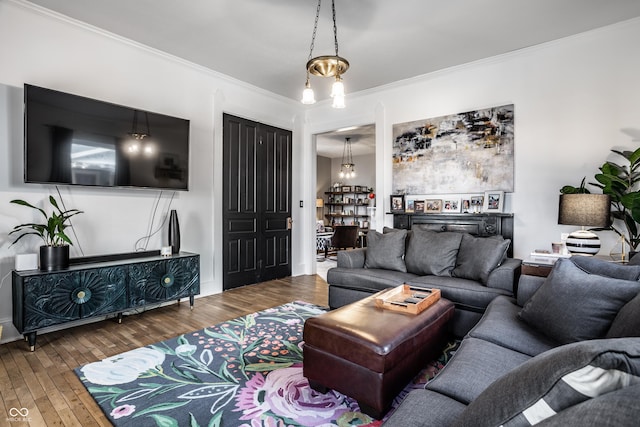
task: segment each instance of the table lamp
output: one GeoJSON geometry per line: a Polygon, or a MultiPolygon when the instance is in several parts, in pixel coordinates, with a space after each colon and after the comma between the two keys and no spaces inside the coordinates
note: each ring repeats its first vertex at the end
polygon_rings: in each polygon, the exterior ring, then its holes
{"type": "Polygon", "coordinates": [[[559,200],[559,205],[558,224],[583,226],[581,230],[577,230],[569,234],[566,244],[567,250],[573,254],[588,255],[594,255],[599,252],[601,245],[600,240],[594,232],[585,229],[585,226],[602,228],[610,226],[610,196],[602,194],[591,194],[579,193],[577,194],[561,194],[559,200]]]}
{"type": "Polygon", "coordinates": [[[316,201],[316,208],[317,212],[316,212],[318,221],[319,220],[322,220],[322,213],[323,213],[321,208],[325,207],[324,206],[324,200],[321,198],[317,198],[316,201]]]}

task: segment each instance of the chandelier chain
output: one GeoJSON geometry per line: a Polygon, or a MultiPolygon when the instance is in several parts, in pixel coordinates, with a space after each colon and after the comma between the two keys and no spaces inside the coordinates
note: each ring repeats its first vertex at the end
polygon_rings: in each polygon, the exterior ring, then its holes
{"type": "Polygon", "coordinates": [[[332,10],[333,28],[334,36],[335,52],[335,56],[338,57],[338,41],[337,34],[336,15],[335,4],[334,0],[332,0],[332,10]]]}
{"type": "MultiPolygon", "coordinates": [[[[319,17],[321,6],[321,0],[318,0],[317,11],[316,9],[316,14],[312,36],[312,38],[310,46],[310,51],[309,55],[308,60],[311,60],[314,48],[315,40],[316,36],[319,17]]],[[[334,24],[335,22],[335,17],[334,19],[334,24]]]]}
{"type": "Polygon", "coordinates": [[[345,142],[343,146],[342,165],[343,168],[348,160],[346,157],[347,151],[347,147],[349,139],[347,138],[345,138],[345,142]]]}

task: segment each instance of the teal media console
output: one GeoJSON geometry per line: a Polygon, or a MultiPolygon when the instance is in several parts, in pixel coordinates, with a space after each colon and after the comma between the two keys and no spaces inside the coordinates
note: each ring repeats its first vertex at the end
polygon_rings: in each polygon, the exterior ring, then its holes
{"type": "Polygon", "coordinates": [[[155,251],[150,252],[112,255],[71,259],[72,264],[68,269],[56,271],[13,271],[12,277],[13,295],[13,324],[29,343],[30,349],[34,351],[38,330],[75,321],[116,314],[120,323],[123,312],[155,304],[188,297],[193,308],[194,296],[200,294],[200,255],[183,252],[164,258],[155,251]]]}

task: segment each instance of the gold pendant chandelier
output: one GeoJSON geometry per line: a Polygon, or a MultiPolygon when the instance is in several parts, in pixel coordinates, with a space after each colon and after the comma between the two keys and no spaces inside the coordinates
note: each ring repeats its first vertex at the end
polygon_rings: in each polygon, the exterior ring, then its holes
{"type": "Polygon", "coordinates": [[[356,175],[355,165],[353,161],[351,146],[351,138],[347,137],[346,136],[345,141],[343,148],[343,153],[341,166],[339,174],[339,178],[354,178],[356,175]]]}
{"type": "Polygon", "coordinates": [[[334,0],[332,0],[332,11],[335,55],[326,55],[313,57],[313,53],[321,4],[321,0],[318,0],[317,8],[308,62],[305,67],[307,71],[305,88],[301,102],[304,104],[315,104],[315,96],[310,84],[310,74],[322,77],[336,77],[332,87],[331,96],[333,99],[332,108],[345,108],[345,96],[344,87],[341,76],[349,69],[349,63],[346,59],[339,56],[338,51],[338,45],[336,19],[335,5],[334,0]]]}

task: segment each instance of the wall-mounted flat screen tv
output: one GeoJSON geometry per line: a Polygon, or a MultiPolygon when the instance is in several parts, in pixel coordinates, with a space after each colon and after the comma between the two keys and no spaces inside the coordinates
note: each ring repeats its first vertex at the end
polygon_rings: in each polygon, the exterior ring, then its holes
{"type": "Polygon", "coordinates": [[[189,164],[189,120],[164,115],[25,84],[24,88],[25,116],[24,149],[25,153],[24,181],[30,183],[42,183],[106,187],[125,187],[188,190],[189,164]]]}

